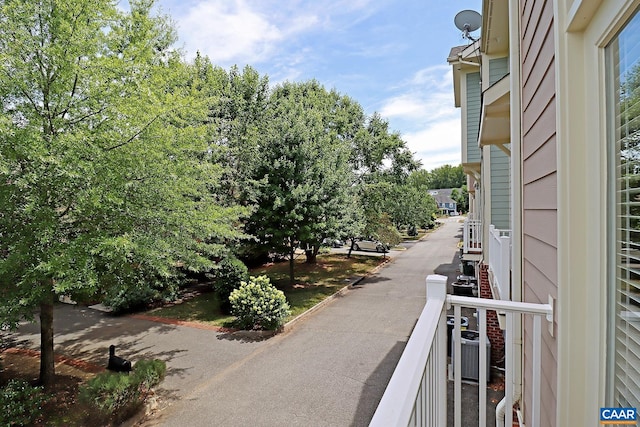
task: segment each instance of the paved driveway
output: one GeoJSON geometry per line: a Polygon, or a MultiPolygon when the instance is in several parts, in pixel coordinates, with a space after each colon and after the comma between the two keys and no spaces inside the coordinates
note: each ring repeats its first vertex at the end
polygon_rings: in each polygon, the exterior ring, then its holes
{"type": "Polygon", "coordinates": [[[161,420],[164,426],[184,426],[186,421],[194,426],[367,426],[372,416],[425,302],[425,277],[436,272],[454,277],[457,266],[454,262],[460,225],[451,221],[408,250],[400,253],[390,265],[303,321],[290,332],[271,339],[252,354],[221,374],[216,376],[166,411],[161,420]]]}

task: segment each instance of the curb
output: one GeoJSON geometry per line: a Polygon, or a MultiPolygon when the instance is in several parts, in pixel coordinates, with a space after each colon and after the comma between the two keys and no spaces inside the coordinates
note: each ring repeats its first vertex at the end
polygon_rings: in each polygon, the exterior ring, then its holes
{"type": "MultiPolygon", "coordinates": [[[[73,358],[58,354],[54,354],[54,359],[55,363],[62,364],[81,370],[88,373],[99,373],[105,371],[106,368],[84,360],[73,358]]],[[[24,355],[29,357],[40,358],[40,351],[30,349],[26,349],[14,347],[10,347],[0,352],[0,355],[4,353],[9,354],[24,355]]]]}
{"type": "Polygon", "coordinates": [[[212,330],[218,332],[227,333],[231,333],[237,331],[234,329],[211,325],[204,323],[189,321],[185,321],[176,319],[140,314],[128,314],[127,317],[159,323],[182,326],[185,326],[198,329],[208,330],[212,330]]]}

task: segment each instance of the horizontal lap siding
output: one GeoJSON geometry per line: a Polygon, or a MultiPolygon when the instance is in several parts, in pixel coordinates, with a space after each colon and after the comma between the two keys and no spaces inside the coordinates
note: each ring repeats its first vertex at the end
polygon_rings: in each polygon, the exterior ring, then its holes
{"type": "MultiPolygon", "coordinates": [[[[557,257],[557,188],[555,66],[553,23],[553,1],[527,1],[521,2],[522,118],[523,194],[523,299],[528,302],[548,302],[548,295],[556,296],[558,280],[557,257]]],[[[556,377],[557,343],[549,334],[543,320],[542,369],[541,376],[541,426],[554,426],[556,409],[556,377]]],[[[531,320],[526,320],[524,331],[524,397],[525,423],[531,423],[531,415],[532,335],[531,320]]]]}
{"type": "Polygon", "coordinates": [[[481,162],[481,153],[478,144],[478,137],[480,120],[481,106],[481,96],[480,73],[468,73],[466,77],[467,107],[467,148],[467,163],[481,162]]]}
{"type": "Polygon", "coordinates": [[[490,59],[489,64],[489,84],[490,86],[501,80],[505,76],[509,73],[509,58],[507,57],[500,58],[490,59]]]}
{"type": "Polygon", "coordinates": [[[525,158],[530,166],[523,173],[522,179],[524,184],[530,184],[545,177],[553,175],[557,169],[555,150],[556,146],[555,134],[551,134],[547,139],[546,135],[542,138],[546,138],[538,149],[525,158]]]}
{"type": "MultiPolygon", "coordinates": [[[[553,348],[548,346],[546,342],[542,343],[541,357],[543,365],[551,364],[555,363],[553,348]]],[[[540,414],[540,426],[555,426],[555,413],[543,409],[540,414]]],[[[540,379],[540,386],[543,393],[547,390],[554,394],[551,396],[542,396],[555,400],[557,397],[555,393],[555,384],[549,383],[549,378],[543,375],[540,379]]],[[[531,368],[533,355],[530,353],[524,353],[524,365],[529,370],[525,374],[530,377],[532,375],[531,368]]],[[[525,329],[532,330],[533,326],[533,320],[529,317],[524,324],[525,329]]],[[[524,343],[525,347],[532,348],[531,336],[527,336],[524,343]]],[[[541,329],[546,329],[544,320],[541,324],[541,329]]],[[[531,419],[529,417],[529,423],[531,423],[531,419]]]]}
{"type": "Polygon", "coordinates": [[[491,222],[497,229],[511,229],[510,222],[510,158],[499,148],[495,146],[491,146],[491,153],[490,157],[491,165],[491,222]]]}

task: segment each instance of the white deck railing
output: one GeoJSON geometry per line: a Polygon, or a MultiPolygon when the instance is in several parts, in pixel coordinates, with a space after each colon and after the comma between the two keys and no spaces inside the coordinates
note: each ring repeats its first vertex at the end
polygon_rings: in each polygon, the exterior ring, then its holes
{"type": "Polygon", "coordinates": [[[395,426],[445,426],[447,417],[446,402],[447,333],[446,316],[446,276],[434,276],[427,277],[427,301],[404,351],[371,422],[370,426],[386,427],[395,426]]]}
{"type": "Polygon", "coordinates": [[[490,225],[489,238],[489,246],[488,263],[489,275],[493,289],[498,291],[499,299],[506,300],[511,299],[510,294],[511,260],[511,230],[503,230],[497,229],[494,225],[490,225]]]}
{"type": "Polygon", "coordinates": [[[463,253],[482,253],[482,223],[480,220],[472,219],[467,218],[464,222],[463,229],[463,253]]]}
{"type": "MultiPolygon", "coordinates": [[[[446,310],[450,304],[454,310],[454,345],[453,354],[461,355],[460,323],[462,307],[478,308],[479,343],[487,342],[486,325],[486,310],[506,312],[505,356],[505,408],[513,408],[514,384],[514,324],[516,316],[533,315],[533,328],[531,408],[532,419],[526,425],[538,427],[540,422],[541,318],[553,319],[553,308],[548,304],[534,304],[446,295],[446,276],[431,275],[427,279],[427,302],[402,355],[371,422],[370,426],[430,426],[437,427],[447,425],[446,326],[446,310]]],[[[479,345],[479,426],[485,427],[487,416],[487,351],[485,345],[479,345]]],[[[453,369],[454,385],[454,427],[462,426],[462,376],[461,357],[455,357],[453,369]]],[[[511,409],[506,410],[508,426],[511,419],[511,409]]]]}

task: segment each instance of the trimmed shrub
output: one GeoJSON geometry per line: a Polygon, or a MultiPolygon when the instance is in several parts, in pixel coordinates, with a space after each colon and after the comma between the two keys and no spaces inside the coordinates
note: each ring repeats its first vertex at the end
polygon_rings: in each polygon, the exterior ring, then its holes
{"type": "Polygon", "coordinates": [[[32,424],[40,414],[41,406],[45,399],[42,387],[33,387],[27,381],[11,379],[0,391],[0,425],[9,427],[32,424]]]}
{"type": "Polygon", "coordinates": [[[233,291],[229,298],[232,308],[232,312],[237,318],[237,322],[240,327],[244,329],[271,330],[279,328],[290,314],[289,306],[283,292],[275,288],[270,282],[269,278],[265,276],[250,277],[249,282],[242,282],[239,288],[233,291]]]}
{"type": "Polygon", "coordinates": [[[219,296],[222,303],[221,308],[224,313],[229,313],[231,309],[229,298],[231,292],[239,287],[241,283],[249,279],[249,273],[245,263],[234,257],[223,259],[219,264],[215,276],[215,281],[213,287],[219,296]]]}
{"type": "Polygon", "coordinates": [[[140,360],[134,366],[131,374],[121,373],[116,373],[108,371],[99,374],[79,389],[79,400],[90,408],[92,417],[98,414],[105,420],[109,420],[116,423],[120,423],[133,415],[142,405],[151,388],[160,383],[164,377],[166,370],[166,363],[160,360],[140,360]]]}

